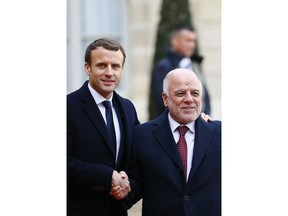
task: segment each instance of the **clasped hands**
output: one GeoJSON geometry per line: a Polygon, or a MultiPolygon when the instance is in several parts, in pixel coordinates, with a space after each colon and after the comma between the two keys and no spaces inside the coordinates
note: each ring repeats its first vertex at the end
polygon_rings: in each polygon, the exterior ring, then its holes
{"type": "Polygon", "coordinates": [[[125,198],[131,190],[129,180],[127,175],[124,171],[118,172],[114,170],[112,175],[112,179],[111,188],[110,194],[115,197],[115,199],[119,200],[125,198]]]}

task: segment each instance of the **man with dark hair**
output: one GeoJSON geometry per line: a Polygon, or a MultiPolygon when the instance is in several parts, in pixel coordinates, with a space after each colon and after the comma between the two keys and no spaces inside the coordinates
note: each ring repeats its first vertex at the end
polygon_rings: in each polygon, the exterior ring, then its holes
{"type": "Polygon", "coordinates": [[[207,114],[211,114],[211,110],[210,99],[204,76],[200,69],[200,65],[204,57],[195,54],[196,44],[197,40],[196,35],[194,29],[188,26],[177,26],[170,34],[170,45],[172,46],[167,49],[166,56],[159,61],[154,68],[152,74],[151,86],[151,90],[149,102],[149,119],[151,120],[157,117],[166,109],[162,101],[162,83],[164,78],[168,72],[174,69],[179,68],[186,68],[195,72],[201,81],[203,86],[203,95],[202,102],[203,106],[201,111],[207,114]]]}
{"type": "Polygon", "coordinates": [[[131,101],[120,96],[114,91],[120,82],[126,56],[124,49],[117,41],[106,38],[101,38],[91,43],[87,48],[85,55],[85,61],[84,68],[89,80],[85,82],[81,88],[71,93],[67,97],[67,216],[93,216],[97,215],[106,216],[127,216],[127,211],[124,207],[123,201],[119,201],[110,195],[111,185],[121,185],[122,193],[128,194],[130,187],[127,175],[123,170],[127,168],[131,145],[132,132],[135,126],[139,124],[135,108],[131,101]]]}

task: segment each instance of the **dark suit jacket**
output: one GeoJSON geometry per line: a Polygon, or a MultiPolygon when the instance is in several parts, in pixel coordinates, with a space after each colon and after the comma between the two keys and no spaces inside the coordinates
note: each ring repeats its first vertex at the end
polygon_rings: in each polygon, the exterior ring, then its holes
{"type": "Polygon", "coordinates": [[[132,142],[133,150],[131,161],[128,171],[132,191],[129,196],[129,198],[133,204],[143,197],[143,207],[142,212],[144,216],[220,216],[221,212],[221,121],[205,122],[200,116],[195,123],[195,136],[192,166],[187,184],[186,184],[183,173],[183,168],[178,150],[169,125],[168,116],[168,110],[158,118],[154,120],[136,127],[134,133],[134,137],[132,142]]]}
{"type": "Polygon", "coordinates": [[[121,138],[121,145],[117,164],[115,164],[115,152],[109,143],[108,132],[103,118],[98,107],[95,102],[88,88],[88,80],[80,89],[72,93],[67,96],[67,189],[67,207],[68,215],[99,215],[103,216],[120,215],[127,215],[127,211],[124,208],[121,202],[115,200],[109,194],[111,187],[111,180],[113,169],[120,171],[126,170],[131,149],[131,145],[132,133],[135,126],[139,124],[135,108],[132,102],[119,96],[116,92],[114,92],[113,103],[116,107],[118,118],[120,122],[121,138]],[[110,212],[115,210],[115,214],[110,212]]]}

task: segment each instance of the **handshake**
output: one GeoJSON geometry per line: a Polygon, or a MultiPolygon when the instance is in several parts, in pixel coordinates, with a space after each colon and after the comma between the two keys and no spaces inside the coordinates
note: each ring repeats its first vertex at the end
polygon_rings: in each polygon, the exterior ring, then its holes
{"type": "Polygon", "coordinates": [[[130,185],[127,174],[123,171],[122,171],[118,173],[118,172],[114,170],[112,175],[112,179],[110,195],[114,196],[115,199],[119,200],[125,198],[131,190],[130,185]]]}

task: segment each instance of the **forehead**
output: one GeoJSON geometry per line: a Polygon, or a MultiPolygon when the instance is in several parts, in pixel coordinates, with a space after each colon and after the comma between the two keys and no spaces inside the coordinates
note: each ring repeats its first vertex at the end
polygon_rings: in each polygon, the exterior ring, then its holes
{"type": "Polygon", "coordinates": [[[187,90],[199,90],[201,89],[199,80],[195,77],[193,76],[177,74],[177,75],[172,76],[170,80],[169,89],[171,91],[187,90]]]}
{"type": "Polygon", "coordinates": [[[104,47],[97,47],[96,49],[92,50],[91,55],[91,60],[94,61],[99,61],[108,60],[117,62],[121,62],[122,63],[124,59],[124,57],[120,49],[116,51],[112,50],[105,49],[104,47]]]}

